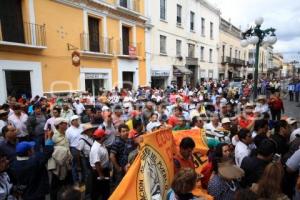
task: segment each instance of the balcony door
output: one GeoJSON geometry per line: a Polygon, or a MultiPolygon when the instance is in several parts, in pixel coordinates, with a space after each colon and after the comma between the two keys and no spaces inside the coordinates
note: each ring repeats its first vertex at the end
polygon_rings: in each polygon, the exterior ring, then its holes
{"type": "Polygon", "coordinates": [[[93,52],[100,52],[100,46],[99,29],[99,19],[91,17],[88,17],[88,21],[89,37],[89,45],[90,49],[89,50],[93,52]]]}
{"type": "Polygon", "coordinates": [[[122,45],[123,55],[129,55],[129,28],[125,26],[122,26],[122,45]]]}
{"type": "Polygon", "coordinates": [[[6,86],[7,96],[13,96],[17,98],[17,99],[21,97],[22,95],[26,95],[26,97],[30,98],[32,97],[31,88],[31,84],[30,71],[20,71],[9,70],[5,71],[5,76],[6,86]]]}
{"type": "Polygon", "coordinates": [[[127,0],[120,0],[120,6],[127,8],[128,8],[128,4],[127,0]]]}
{"type": "Polygon", "coordinates": [[[1,30],[2,34],[3,41],[14,42],[21,43],[25,43],[24,34],[23,20],[22,11],[22,0],[1,0],[0,11],[1,30]]]}

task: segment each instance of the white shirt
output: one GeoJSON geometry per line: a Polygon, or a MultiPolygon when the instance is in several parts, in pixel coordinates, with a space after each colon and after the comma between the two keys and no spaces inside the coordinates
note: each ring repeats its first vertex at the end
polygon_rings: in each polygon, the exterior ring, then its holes
{"type": "Polygon", "coordinates": [[[268,104],[262,104],[264,105],[258,104],[257,104],[255,108],[254,112],[258,113],[262,113],[269,112],[269,108],[268,104]]]}
{"type": "Polygon", "coordinates": [[[292,141],[294,140],[298,137],[300,136],[300,128],[298,128],[294,130],[291,134],[290,138],[290,142],[294,142],[292,141]]]}
{"type": "Polygon", "coordinates": [[[213,133],[215,133],[213,132],[222,126],[220,124],[216,127],[213,126],[212,122],[205,124],[204,127],[205,130],[209,130],[213,133]]]}
{"type": "Polygon", "coordinates": [[[48,119],[45,124],[44,129],[45,131],[48,130],[48,125],[50,124],[51,125],[51,129],[54,133],[54,129],[55,131],[56,129],[54,125],[55,117],[52,117],[48,119]]]}
{"type": "Polygon", "coordinates": [[[91,149],[92,146],[94,141],[93,140],[93,139],[85,134],[81,134],[79,140],[78,146],[76,148],[83,153],[85,157],[89,157],[89,156],[91,149]]]}
{"type": "Polygon", "coordinates": [[[79,115],[85,110],[85,108],[82,103],[78,103],[74,102],[73,105],[76,111],[76,114],[79,115]]]}
{"type": "Polygon", "coordinates": [[[251,151],[249,147],[245,144],[243,142],[239,141],[239,143],[238,141],[235,147],[235,159],[236,165],[240,167],[242,162],[245,157],[250,155],[251,151]]]}
{"type": "Polygon", "coordinates": [[[108,152],[106,148],[101,144],[99,142],[95,141],[93,144],[91,149],[89,158],[91,167],[95,168],[95,164],[98,162],[100,162],[101,167],[103,167],[103,168],[108,166],[109,162],[108,152]]]}
{"type": "Polygon", "coordinates": [[[75,148],[79,145],[79,141],[81,133],[82,133],[83,129],[82,125],[79,125],[78,129],[77,127],[71,126],[66,130],[66,136],[68,140],[70,147],[75,147],[75,148]]]}
{"type": "Polygon", "coordinates": [[[8,120],[11,121],[11,122],[17,130],[17,137],[23,137],[28,135],[28,133],[26,123],[28,119],[28,115],[24,113],[21,113],[21,116],[19,117],[14,114],[13,114],[10,116],[9,116],[8,120]]]}

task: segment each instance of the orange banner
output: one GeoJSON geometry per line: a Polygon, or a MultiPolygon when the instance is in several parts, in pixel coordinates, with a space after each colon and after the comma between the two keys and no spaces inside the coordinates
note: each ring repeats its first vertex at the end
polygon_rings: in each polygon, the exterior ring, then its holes
{"type": "MultiPolygon", "coordinates": [[[[112,200],[165,200],[174,176],[174,169],[173,156],[182,138],[187,136],[192,137],[196,144],[195,152],[193,154],[195,164],[197,172],[198,172],[206,161],[207,160],[206,153],[208,149],[199,131],[200,130],[177,131],[172,133],[172,129],[167,129],[161,130],[143,136],[143,142],[141,145],[138,155],[125,176],[119,185],[109,199],[112,200]]],[[[206,192],[200,189],[195,189],[195,194],[203,197],[206,199],[212,199],[206,192]]]]}

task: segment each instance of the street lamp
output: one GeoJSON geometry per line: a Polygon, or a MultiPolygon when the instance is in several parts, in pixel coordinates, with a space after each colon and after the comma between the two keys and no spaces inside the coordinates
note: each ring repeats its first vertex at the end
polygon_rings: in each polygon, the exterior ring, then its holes
{"type": "Polygon", "coordinates": [[[249,44],[256,45],[255,65],[254,80],[254,92],[253,99],[255,100],[257,97],[257,92],[258,74],[259,54],[259,47],[263,45],[267,45],[266,46],[275,44],[277,40],[277,38],[275,34],[275,30],[274,28],[270,28],[263,30],[261,29],[261,25],[262,25],[264,21],[262,17],[260,17],[255,20],[255,27],[250,27],[249,29],[242,33],[242,37],[241,44],[242,47],[247,47],[249,44]]]}

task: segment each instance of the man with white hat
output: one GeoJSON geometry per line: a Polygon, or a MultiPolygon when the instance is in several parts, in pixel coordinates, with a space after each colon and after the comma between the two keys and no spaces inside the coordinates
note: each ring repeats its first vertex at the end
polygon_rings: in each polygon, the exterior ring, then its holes
{"type": "Polygon", "coordinates": [[[77,97],[76,96],[75,101],[73,104],[74,109],[75,107],[76,113],[77,115],[81,115],[85,109],[84,105],[81,103],[79,98],[77,97]]]}
{"type": "Polygon", "coordinates": [[[72,161],[72,174],[74,183],[79,183],[79,178],[78,171],[80,164],[80,153],[77,149],[77,147],[79,144],[80,135],[83,130],[83,128],[79,121],[79,116],[77,115],[75,115],[70,118],[70,122],[71,126],[66,130],[66,136],[68,140],[70,146],[70,150],[73,158],[72,161]]]}
{"type": "Polygon", "coordinates": [[[266,96],[264,95],[259,95],[257,99],[256,107],[255,108],[254,112],[257,113],[261,114],[264,113],[268,113],[269,111],[269,107],[266,100],[266,96]]]}
{"type": "Polygon", "coordinates": [[[69,122],[71,117],[75,114],[74,113],[72,109],[70,107],[68,102],[64,102],[62,106],[63,110],[62,108],[61,114],[60,116],[65,119],[69,122]]]}

